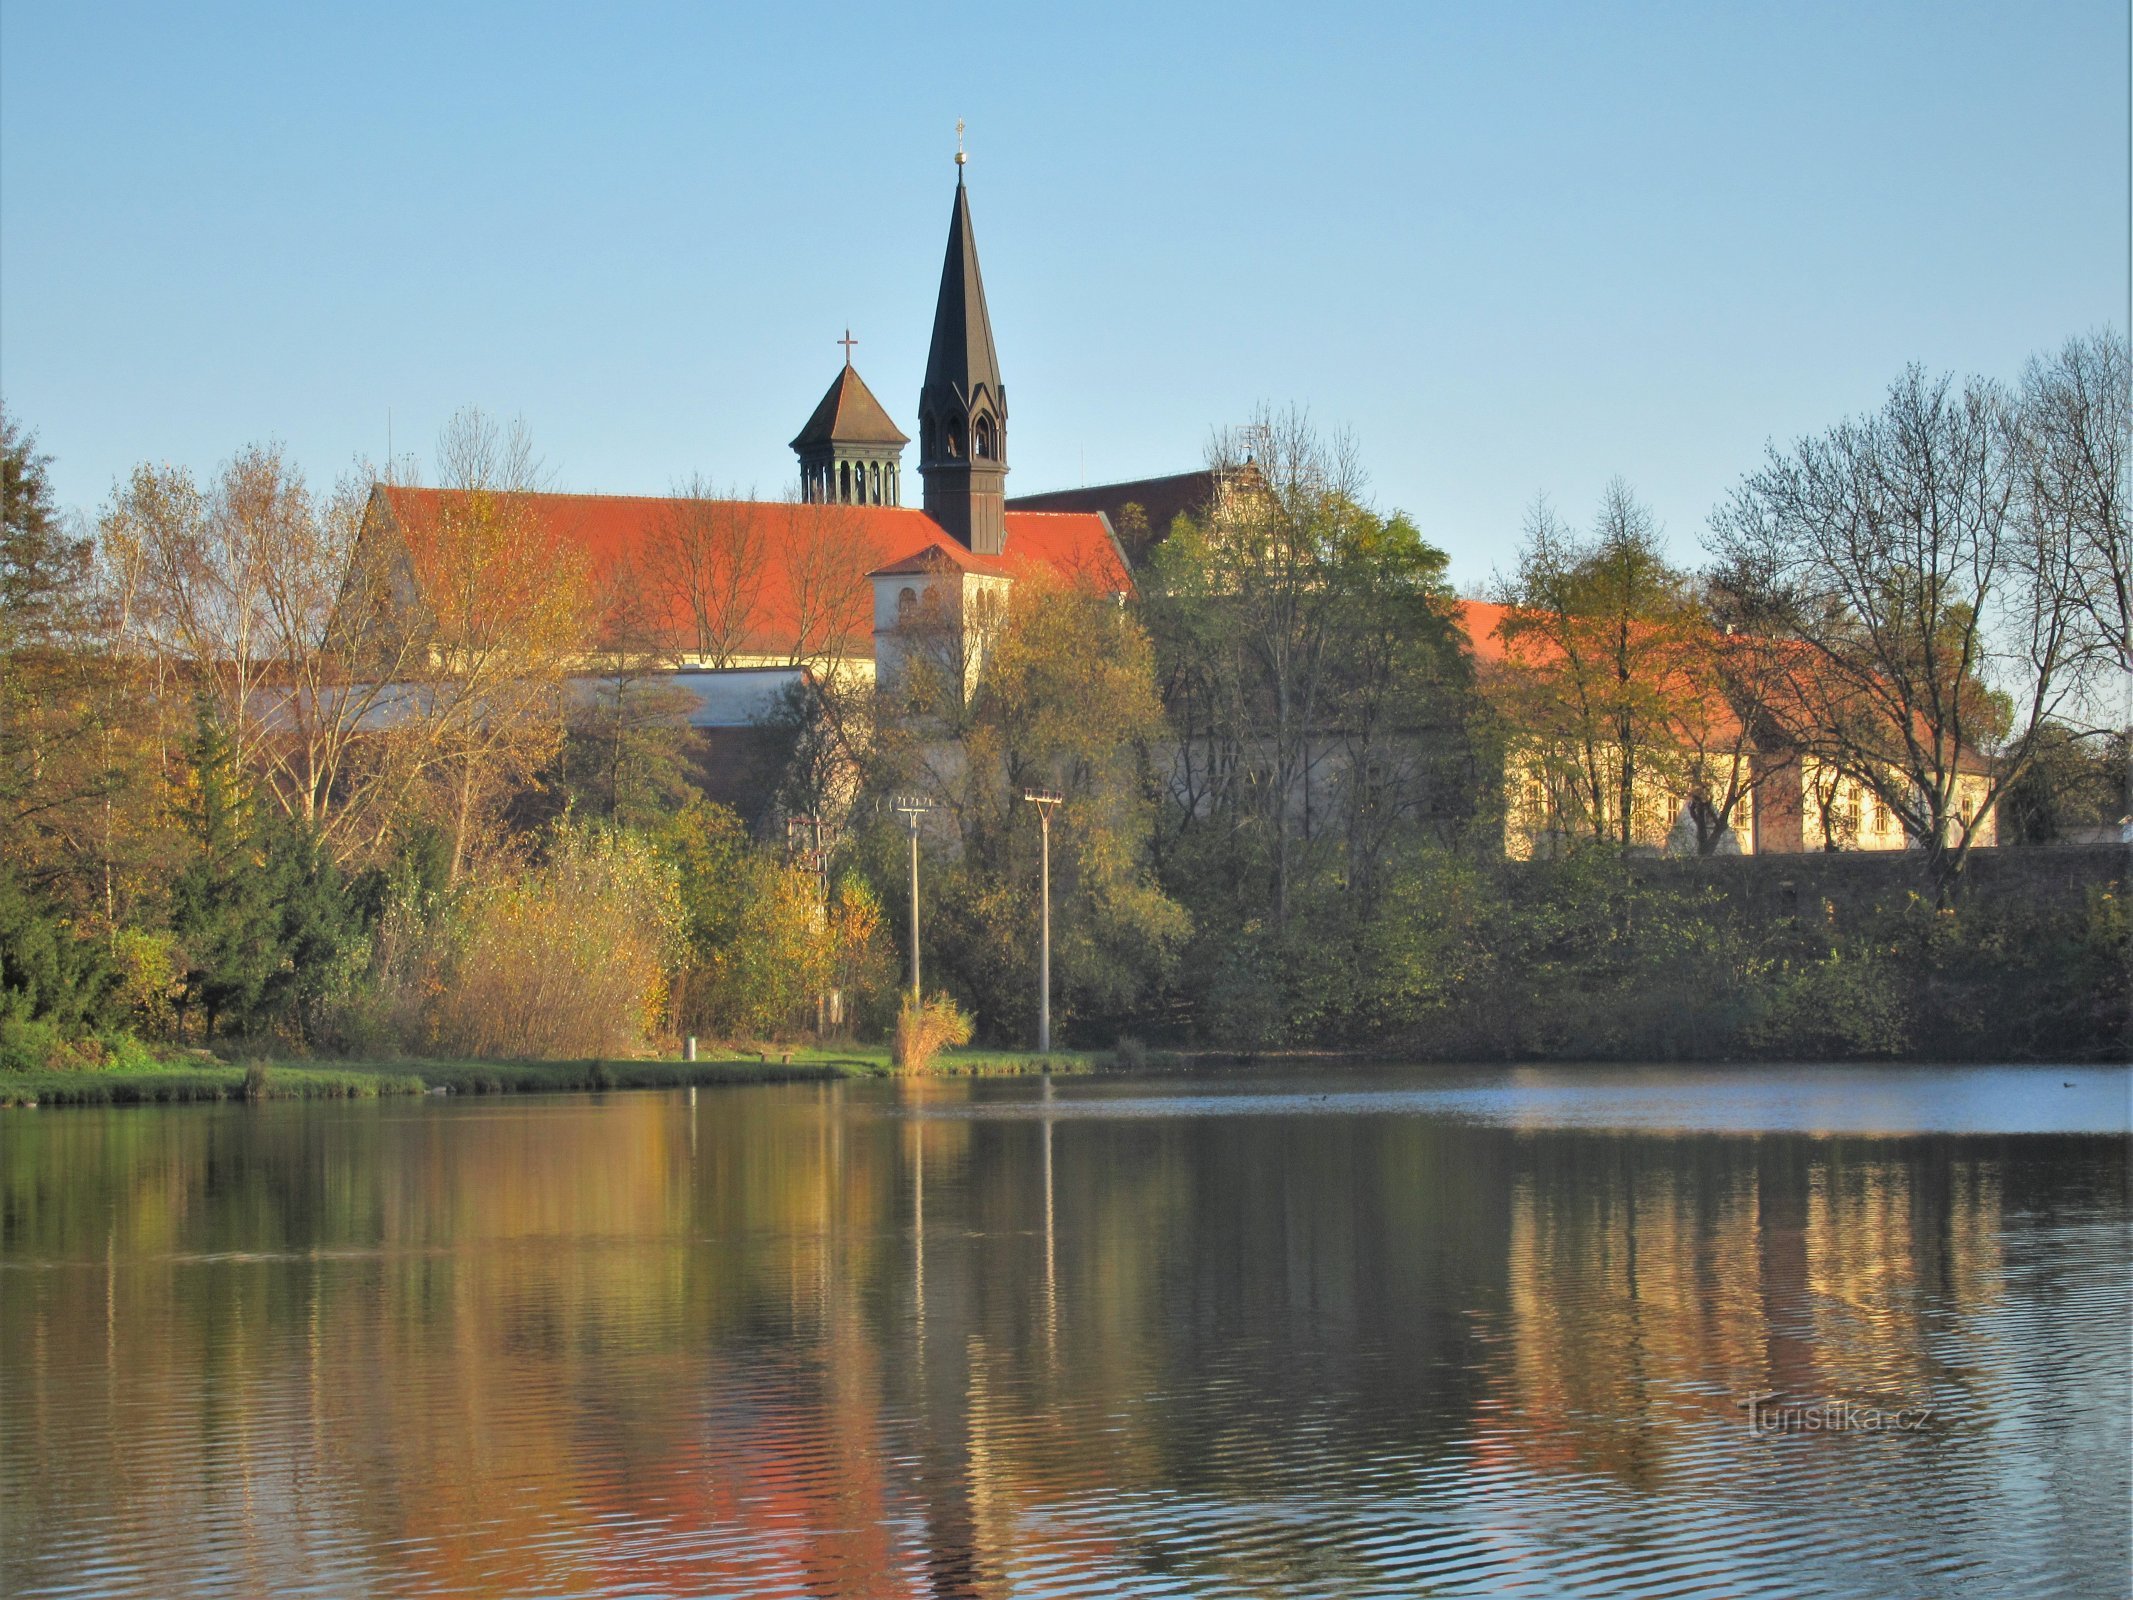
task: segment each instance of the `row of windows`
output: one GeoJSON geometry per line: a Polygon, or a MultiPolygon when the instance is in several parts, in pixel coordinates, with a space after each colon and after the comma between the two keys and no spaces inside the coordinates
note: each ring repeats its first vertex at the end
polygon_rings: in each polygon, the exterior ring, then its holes
{"type": "Polygon", "coordinates": [[[899,505],[899,469],[896,463],[844,461],[807,470],[803,476],[803,497],[810,503],[832,502],[867,505],[899,505]]]}

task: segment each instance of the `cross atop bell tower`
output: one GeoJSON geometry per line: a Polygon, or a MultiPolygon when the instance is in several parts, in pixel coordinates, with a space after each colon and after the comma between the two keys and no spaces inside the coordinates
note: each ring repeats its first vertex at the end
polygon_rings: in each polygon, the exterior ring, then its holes
{"type": "Polygon", "coordinates": [[[967,160],[959,121],[956,188],[926,370],[919,403],[923,509],[969,550],[994,555],[1004,552],[1004,478],[1007,472],[1006,437],[1007,407],[998,368],[963,176],[967,160]]]}

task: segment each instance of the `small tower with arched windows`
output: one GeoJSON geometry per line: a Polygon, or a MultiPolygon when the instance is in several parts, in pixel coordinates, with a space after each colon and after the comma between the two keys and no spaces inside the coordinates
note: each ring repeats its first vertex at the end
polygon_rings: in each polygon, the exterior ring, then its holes
{"type": "Polygon", "coordinates": [[[998,367],[963,178],[963,154],[958,152],[958,180],[919,410],[923,510],[968,549],[987,556],[1004,552],[1004,480],[1007,470],[1007,407],[998,367]]]}
{"type": "Polygon", "coordinates": [[[791,445],[799,458],[802,498],[808,503],[899,506],[901,450],[908,441],[857,374],[849,359],[850,339],[847,334],[847,362],[791,445]]]}

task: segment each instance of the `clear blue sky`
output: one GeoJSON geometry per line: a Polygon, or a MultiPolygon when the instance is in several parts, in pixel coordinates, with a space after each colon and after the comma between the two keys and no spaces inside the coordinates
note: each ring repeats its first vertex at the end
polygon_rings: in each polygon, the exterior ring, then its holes
{"type": "Polygon", "coordinates": [[[1470,589],[1507,561],[1534,493],[1583,518],[1611,474],[1628,477],[1688,556],[1715,501],[1763,448],[1870,406],[1906,361],[2012,378],[2029,352],[2128,316],[2128,28],[2125,0],[2006,4],[1179,6],[118,6],[9,0],[0,6],[0,394],[52,454],[62,502],[90,512],[136,460],[210,467],[246,441],[277,437],[318,480],[394,443],[427,459],[441,422],[464,403],[523,418],[562,488],[660,493],[689,472],[774,494],[794,473],[787,442],[836,371],[848,322],[861,372],[909,432],[950,203],[954,120],[968,119],[974,214],[1012,414],[1010,493],[1194,467],[1211,429],[1271,400],[1355,433],[1380,504],[1412,512],[1470,589]]]}

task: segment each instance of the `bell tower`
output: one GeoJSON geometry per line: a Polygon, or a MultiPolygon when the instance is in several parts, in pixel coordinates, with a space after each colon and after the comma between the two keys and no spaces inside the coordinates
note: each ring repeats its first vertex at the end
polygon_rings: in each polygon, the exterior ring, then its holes
{"type": "Polygon", "coordinates": [[[919,402],[923,510],[968,549],[995,556],[1005,551],[1004,480],[1007,470],[1007,406],[996,357],[969,210],[959,126],[956,190],[925,375],[919,402]]]}
{"type": "Polygon", "coordinates": [[[802,496],[806,502],[899,506],[901,451],[907,440],[857,374],[849,353],[856,342],[848,330],[839,344],[845,347],[846,363],[791,446],[799,458],[802,496]]]}

